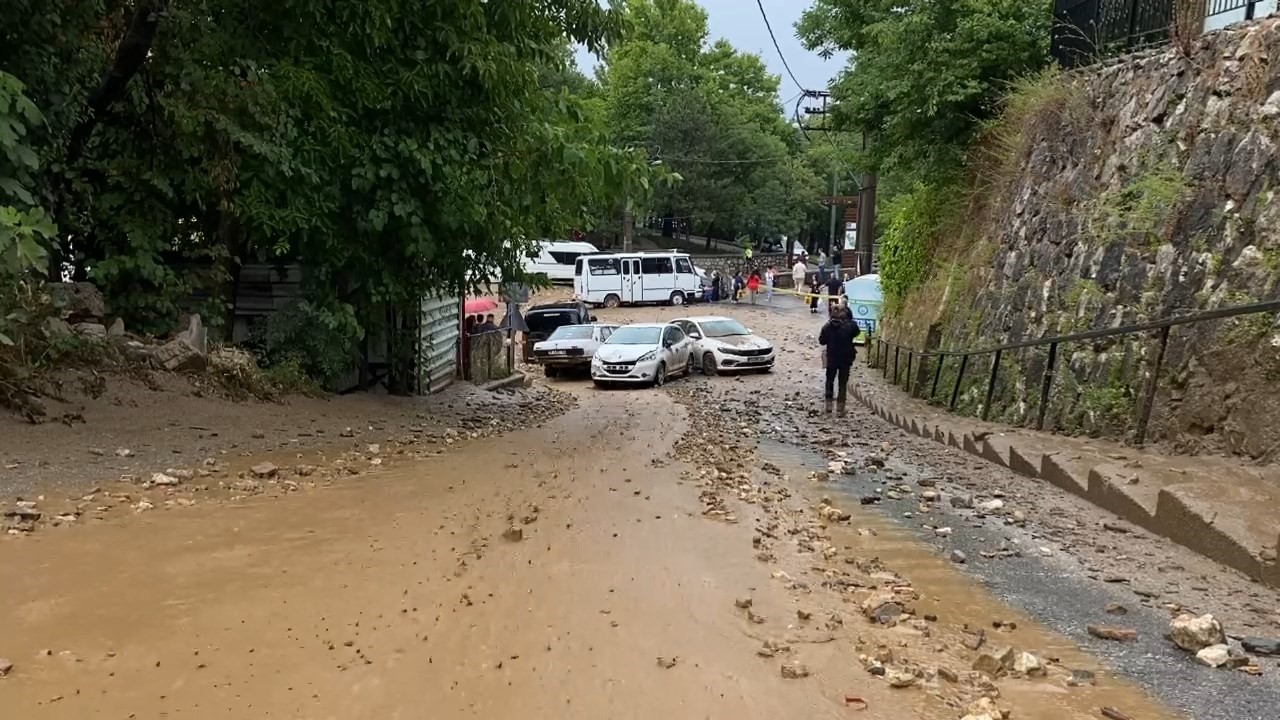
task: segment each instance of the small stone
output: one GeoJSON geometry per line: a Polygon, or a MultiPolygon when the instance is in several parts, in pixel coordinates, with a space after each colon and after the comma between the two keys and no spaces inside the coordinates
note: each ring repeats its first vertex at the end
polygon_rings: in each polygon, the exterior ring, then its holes
{"type": "Polygon", "coordinates": [[[124,458],[132,457],[134,453],[131,449],[125,448],[119,448],[115,451],[115,455],[119,457],[124,458]]]}
{"type": "Polygon", "coordinates": [[[380,445],[375,443],[376,444],[369,444],[366,449],[368,454],[373,455],[378,455],[380,452],[380,445]]]}
{"type": "Polygon", "coordinates": [[[975,501],[973,495],[954,495],[950,497],[950,503],[953,508],[962,509],[973,509],[975,506],[975,501]]]}
{"type": "Polygon", "coordinates": [[[676,666],[678,662],[678,657],[660,657],[657,658],[657,665],[664,669],[670,669],[676,666]]]}
{"type": "Polygon", "coordinates": [[[523,528],[517,525],[513,525],[503,532],[503,537],[504,539],[511,542],[518,542],[523,540],[523,528]]]}
{"type": "Polygon", "coordinates": [[[1198,652],[1204,648],[1216,645],[1225,645],[1226,639],[1221,625],[1210,613],[1197,617],[1187,614],[1181,614],[1170,622],[1169,637],[1178,647],[1190,652],[1198,652]]]}
{"type": "Polygon", "coordinates": [[[948,527],[939,527],[941,528],[936,528],[934,532],[936,536],[943,537],[947,537],[952,536],[953,532],[952,528],[948,527]]]}
{"type": "Polygon", "coordinates": [[[5,658],[0,658],[0,678],[8,676],[13,669],[14,665],[11,661],[5,658]]]}
{"type": "Polygon", "coordinates": [[[1046,671],[1044,666],[1039,659],[1032,654],[1027,652],[1019,652],[1014,659],[1012,669],[1016,672],[1028,677],[1045,675],[1046,671]]]}
{"type": "Polygon", "coordinates": [[[938,492],[932,490],[928,490],[921,493],[921,497],[923,501],[929,502],[933,502],[938,500],[940,496],[938,492]]]}
{"type": "Polygon", "coordinates": [[[959,564],[963,564],[967,562],[967,556],[962,551],[958,550],[952,550],[950,554],[950,560],[954,563],[959,564]]]}
{"type": "Polygon", "coordinates": [[[979,508],[982,512],[989,513],[995,513],[1001,511],[1004,507],[1004,501],[997,499],[982,503],[979,508]]]}
{"type": "Polygon", "coordinates": [[[937,676],[948,682],[954,684],[958,684],[960,680],[958,673],[947,667],[937,667],[937,676]]]}
{"type": "Polygon", "coordinates": [[[294,467],[293,470],[294,474],[300,477],[307,477],[313,475],[317,469],[314,465],[301,464],[294,467]]]}
{"type": "Polygon", "coordinates": [[[1241,645],[1245,651],[1260,655],[1271,656],[1280,656],[1280,640],[1262,638],[1258,637],[1245,637],[1241,639],[1241,645]]]}
{"type": "Polygon", "coordinates": [[[802,679],[810,676],[810,671],[804,664],[794,661],[781,664],[780,670],[781,676],[785,679],[802,679]]]}
{"type": "Polygon", "coordinates": [[[885,678],[889,685],[894,688],[905,688],[913,686],[918,682],[918,678],[915,674],[900,670],[896,669],[889,669],[886,673],[885,678]]]}
{"type": "Polygon", "coordinates": [[[798,620],[803,622],[808,621],[812,619],[812,612],[801,609],[797,609],[796,613],[798,620]]]}
{"type": "Polygon", "coordinates": [[[1096,674],[1090,671],[1078,669],[1073,669],[1067,682],[1068,686],[1075,687],[1090,685],[1096,684],[1096,674]]]}
{"type": "Polygon", "coordinates": [[[268,462],[264,462],[251,467],[250,471],[253,476],[259,479],[263,479],[272,478],[276,476],[278,472],[278,468],[275,464],[268,462]]]}
{"type": "Polygon", "coordinates": [[[162,473],[157,473],[152,474],[149,484],[153,486],[176,486],[181,482],[178,478],[162,473]]]}
{"type": "Polygon", "coordinates": [[[754,624],[764,624],[766,620],[763,616],[756,614],[753,610],[748,610],[746,615],[749,621],[754,624]]]}
{"type": "Polygon", "coordinates": [[[1124,642],[1133,641],[1137,639],[1137,631],[1133,629],[1104,626],[1088,625],[1086,629],[1089,634],[1100,639],[1124,642]]]}
{"type": "Polygon", "coordinates": [[[1119,616],[1125,615],[1129,612],[1126,606],[1116,603],[1111,603],[1104,609],[1107,614],[1119,616]]]}
{"type": "Polygon", "coordinates": [[[973,662],[972,669],[994,678],[999,677],[1007,672],[1013,666],[1015,655],[1013,647],[1004,647],[997,649],[992,649],[981,653],[973,662]]]}
{"type": "Polygon", "coordinates": [[[902,604],[898,602],[895,595],[890,592],[880,592],[873,595],[863,602],[862,607],[864,616],[880,624],[889,624],[897,620],[905,612],[902,604]]]}
{"type": "Polygon", "coordinates": [[[1218,644],[1206,647],[1200,650],[1196,654],[1196,660],[1202,664],[1213,668],[1217,668],[1227,664],[1230,659],[1230,648],[1225,644],[1218,644]]]}

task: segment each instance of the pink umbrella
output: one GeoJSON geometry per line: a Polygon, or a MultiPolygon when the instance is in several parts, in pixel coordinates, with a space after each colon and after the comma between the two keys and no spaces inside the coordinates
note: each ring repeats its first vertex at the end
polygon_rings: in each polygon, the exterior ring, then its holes
{"type": "Polygon", "coordinates": [[[482,313],[496,309],[497,303],[493,300],[489,298],[477,298],[468,300],[464,304],[464,314],[471,314],[482,313]]]}

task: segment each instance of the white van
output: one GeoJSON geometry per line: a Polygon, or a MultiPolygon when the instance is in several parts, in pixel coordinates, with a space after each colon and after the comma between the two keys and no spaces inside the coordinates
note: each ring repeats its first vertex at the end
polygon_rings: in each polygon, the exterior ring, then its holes
{"type": "Polygon", "coordinates": [[[682,305],[700,298],[702,293],[702,283],[688,254],[675,252],[634,252],[630,253],[599,253],[578,258],[574,272],[575,298],[592,305],[601,305],[611,308],[624,304],[659,303],[682,305]]]}
{"type": "Polygon", "coordinates": [[[537,254],[524,260],[524,271],[529,274],[543,273],[554,283],[570,283],[574,281],[575,263],[580,256],[600,252],[592,243],[573,241],[544,241],[539,241],[537,254]]]}

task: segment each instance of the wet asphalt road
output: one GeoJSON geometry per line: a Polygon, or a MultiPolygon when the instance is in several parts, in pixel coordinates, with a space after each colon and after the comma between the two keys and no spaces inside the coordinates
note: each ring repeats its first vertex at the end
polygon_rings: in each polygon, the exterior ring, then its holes
{"type": "MultiPolygon", "coordinates": [[[[1071,638],[1110,667],[1112,671],[1135,682],[1170,707],[1185,713],[1190,720],[1277,720],[1280,716],[1280,663],[1273,659],[1258,658],[1266,674],[1260,677],[1198,665],[1191,654],[1180,651],[1165,638],[1170,615],[1134,602],[1133,592],[1089,578],[1087,568],[1065,551],[1042,556],[1038,548],[1050,544],[1034,539],[1028,530],[1004,524],[1003,520],[952,508],[947,500],[954,492],[940,479],[936,488],[943,496],[927,520],[937,527],[950,526],[955,532],[943,541],[918,518],[905,517],[918,511],[919,497],[887,498],[881,493],[891,484],[915,485],[919,477],[943,478],[943,474],[926,465],[902,460],[898,453],[886,465],[896,478],[891,482],[882,474],[860,473],[842,476],[831,487],[847,506],[857,505],[862,497],[875,494],[884,499],[864,508],[878,512],[946,556],[958,548],[968,559],[961,567],[1007,604],[1023,610],[1047,626],[1071,638]],[[1127,643],[1099,640],[1087,634],[1085,627],[1091,624],[1136,628],[1140,639],[1127,643]],[[1021,556],[985,560],[978,553],[998,549],[1003,541],[1022,552],[1021,556]],[[1126,606],[1129,614],[1119,617],[1108,615],[1104,609],[1114,602],[1126,606]]],[[[827,470],[827,461],[808,448],[772,441],[761,443],[760,456],[784,467],[797,465],[812,470],[827,470]]]]}

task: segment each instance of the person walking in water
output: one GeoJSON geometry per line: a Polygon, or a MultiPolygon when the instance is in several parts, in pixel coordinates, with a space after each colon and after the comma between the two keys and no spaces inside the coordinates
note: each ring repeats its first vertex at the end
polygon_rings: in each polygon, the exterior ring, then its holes
{"type": "Polygon", "coordinates": [[[746,282],[746,286],[751,304],[755,305],[760,282],[759,272],[756,270],[752,270],[746,282]]]}
{"type": "Polygon", "coordinates": [[[825,364],[824,411],[829,414],[832,410],[833,400],[838,417],[844,417],[846,412],[847,389],[852,365],[856,356],[854,342],[860,333],[860,328],[853,320],[851,311],[846,306],[835,306],[828,321],[822,328],[819,335],[819,344],[825,347],[825,364]]]}
{"type": "Polygon", "coordinates": [[[772,265],[769,265],[766,269],[764,278],[765,280],[766,295],[765,299],[767,303],[771,303],[773,298],[773,293],[776,274],[772,265]]]}

